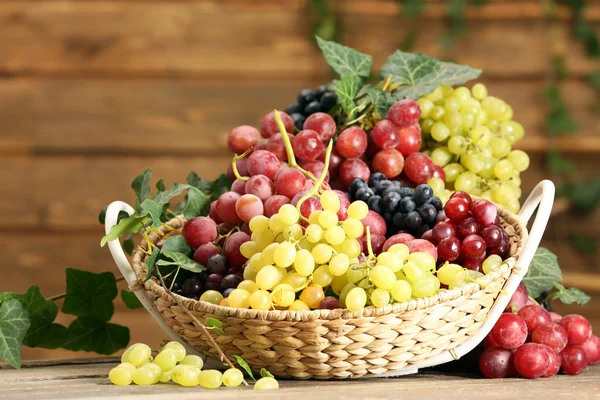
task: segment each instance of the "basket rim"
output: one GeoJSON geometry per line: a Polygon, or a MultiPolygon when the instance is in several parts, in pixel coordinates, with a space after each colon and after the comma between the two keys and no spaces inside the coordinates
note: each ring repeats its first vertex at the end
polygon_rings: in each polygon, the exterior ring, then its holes
{"type": "MultiPolygon", "coordinates": [[[[303,321],[349,319],[367,317],[377,317],[385,315],[426,309],[436,305],[446,303],[466,295],[471,295],[480,290],[501,279],[507,272],[514,273],[520,273],[516,268],[518,258],[522,251],[527,240],[528,232],[525,223],[519,217],[498,204],[494,203],[497,208],[503,228],[512,227],[515,231],[509,238],[517,238],[511,246],[511,256],[500,265],[478,280],[482,285],[474,282],[452,289],[442,289],[436,294],[429,297],[409,300],[380,307],[369,306],[354,312],[347,309],[319,309],[307,311],[281,310],[260,310],[236,308],[217,305],[203,301],[191,299],[173,293],[179,304],[189,310],[207,313],[219,316],[266,321],[303,321]]],[[[172,298],[158,282],[158,278],[154,277],[144,282],[147,272],[147,243],[142,240],[133,253],[133,259],[132,266],[137,278],[136,286],[143,287],[169,303],[174,303],[172,298]]],[[[166,225],[176,228],[182,227],[186,220],[182,214],[165,223],[166,225]]],[[[160,237],[155,231],[149,235],[149,240],[154,243],[158,241],[160,237]]],[[[168,228],[162,226],[158,229],[163,233],[169,233],[168,228]]]]}

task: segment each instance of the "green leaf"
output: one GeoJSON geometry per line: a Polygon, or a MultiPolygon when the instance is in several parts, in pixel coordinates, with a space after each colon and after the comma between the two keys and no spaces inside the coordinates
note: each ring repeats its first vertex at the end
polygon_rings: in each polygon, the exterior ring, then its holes
{"type": "Polygon", "coordinates": [[[407,18],[410,19],[414,18],[420,15],[424,10],[426,6],[426,2],[422,0],[397,0],[400,5],[401,5],[402,9],[402,15],[407,18]]]}
{"type": "Polygon", "coordinates": [[[205,323],[207,327],[218,327],[222,326],[222,322],[214,318],[208,317],[210,318],[206,318],[205,323]]]}
{"type": "Polygon", "coordinates": [[[130,339],[129,328],[117,324],[109,323],[93,317],[81,316],[70,324],[68,331],[68,337],[64,345],[65,349],[77,351],[81,350],[94,352],[107,355],[115,352],[127,346],[130,339]]]}
{"type": "Polygon", "coordinates": [[[141,203],[140,207],[143,211],[147,212],[150,216],[154,227],[160,227],[161,221],[161,217],[163,210],[162,205],[158,203],[151,199],[146,199],[141,203]]]}
{"type": "Polygon", "coordinates": [[[580,305],[584,305],[590,301],[591,297],[582,291],[576,288],[566,288],[559,283],[555,283],[554,286],[558,290],[551,295],[551,299],[555,299],[559,300],[565,304],[571,304],[576,303],[580,305]]]}
{"type": "Polygon", "coordinates": [[[131,186],[135,193],[137,198],[136,202],[136,206],[138,206],[145,200],[149,197],[151,191],[150,184],[151,179],[152,175],[152,169],[150,168],[139,175],[132,181],[131,186]]]}
{"type": "Polygon", "coordinates": [[[569,241],[575,248],[579,252],[583,254],[595,254],[597,251],[597,246],[596,242],[593,238],[583,235],[572,233],[568,237],[569,241]]]}
{"type": "Polygon", "coordinates": [[[126,218],[122,219],[118,224],[112,227],[108,235],[104,236],[101,241],[101,245],[102,247],[108,242],[116,239],[126,234],[131,233],[135,234],[145,227],[149,220],[148,216],[133,216],[126,218]]]}
{"type": "Polygon", "coordinates": [[[127,254],[132,255],[135,245],[135,244],[132,238],[128,238],[123,241],[122,246],[124,250],[127,254]]]}
{"type": "Polygon", "coordinates": [[[267,377],[274,378],[274,377],[267,369],[263,368],[261,368],[260,373],[261,377],[267,377]]]}
{"type": "Polygon", "coordinates": [[[194,187],[205,194],[210,195],[211,201],[218,199],[219,196],[231,188],[231,182],[226,174],[221,174],[215,181],[209,181],[201,178],[193,171],[188,174],[187,181],[190,186],[194,187]]]}
{"type": "Polygon", "coordinates": [[[143,306],[135,294],[131,291],[122,289],[120,293],[121,293],[121,298],[126,307],[130,309],[135,309],[142,308],[143,306]]]}
{"type": "Polygon", "coordinates": [[[161,250],[156,247],[154,247],[152,252],[150,256],[146,262],[148,269],[146,278],[144,282],[148,281],[151,278],[152,274],[153,268],[159,255],[161,251],[161,250]]]}
{"type": "Polygon", "coordinates": [[[328,41],[316,36],[317,43],[323,53],[325,59],[330,66],[343,78],[347,76],[361,77],[366,78],[370,76],[372,63],[372,56],[361,53],[356,50],[346,46],[341,45],[332,41],[328,41]]]}
{"type": "Polygon", "coordinates": [[[175,252],[179,253],[188,254],[192,251],[191,250],[184,237],[180,235],[175,235],[177,236],[172,236],[167,238],[164,243],[162,249],[163,252],[175,252]]]}
{"type": "Polygon", "coordinates": [[[370,87],[366,90],[370,101],[375,108],[380,117],[387,118],[387,113],[389,109],[395,101],[393,97],[388,93],[378,88],[370,87]]]}
{"type": "Polygon", "coordinates": [[[481,74],[481,70],[464,65],[460,65],[449,62],[443,62],[420,53],[406,53],[396,49],[396,52],[386,60],[380,71],[380,76],[383,81],[391,74],[393,82],[403,84],[392,94],[397,98],[406,98],[417,99],[423,95],[430,93],[436,88],[441,85],[458,85],[477,78],[481,74]]]}
{"type": "Polygon", "coordinates": [[[183,212],[184,217],[189,220],[195,217],[208,215],[210,208],[211,202],[209,198],[205,196],[203,192],[194,187],[190,187],[188,193],[187,202],[183,212]]]}
{"type": "Polygon", "coordinates": [[[82,317],[94,317],[104,321],[109,321],[114,312],[113,300],[117,296],[118,292],[115,276],[112,272],[106,272],[98,274],[71,268],[67,268],[65,272],[67,285],[66,294],[62,310],[64,313],[82,317]]]}
{"type": "Polygon", "coordinates": [[[565,184],[560,186],[557,191],[557,196],[561,196],[568,199],[581,211],[587,214],[592,213],[597,207],[600,202],[600,178],[595,177],[588,180],[572,183],[565,184]]]}
{"type": "Polygon", "coordinates": [[[335,91],[341,103],[342,108],[344,112],[348,117],[350,119],[356,108],[355,98],[361,86],[361,79],[353,75],[347,75],[338,82],[335,87],[335,91]]]}
{"type": "Polygon", "coordinates": [[[252,371],[249,365],[242,357],[237,355],[233,355],[232,358],[234,358],[238,364],[242,367],[253,380],[256,380],[253,375],[252,371]]]}
{"type": "Polygon", "coordinates": [[[168,204],[170,200],[174,197],[179,195],[183,193],[189,189],[190,185],[184,184],[175,183],[169,190],[157,193],[152,200],[162,207],[166,204],[168,204]]]}
{"type": "Polygon", "coordinates": [[[156,184],[156,188],[159,192],[161,191],[165,191],[166,189],[163,179],[160,179],[156,184]]]}
{"type": "Polygon", "coordinates": [[[174,265],[182,268],[192,272],[198,273],[206,270],[206,267],[199,264],[192,260],[184,254],[176,252],[170,252],[162,251],[162,254],[171,260],[158,260],[156,264],[160,266],[174,265]]]}
{"type": "Polygon", "coordinates": [[[536,251],[528,271],[523,280],[523,284],[526,286],[530,296],[534,298],[539,297],[542,293],[551,290],[554,286],[554,282],[562,282],[562,274],[557,261],[557,256],[545,248],[539,247],[536,251]]]}
{"type": "Polygon", "coordinates": [[[17,368],[21,368],[21,349],[24,338],[30,325],[30,319],[29,314],[18,300],[14,299],[7,299],[0,306],[0,357],[12,367],[17,368]]]}
{"type": "MultiPolygon", "coordinates": [[[[100,223],[100,224],[104,225],[105,223],[106,212],[108,207],[108,205],[101,210],[98,219],[100,223]]],[[[117,223],[121,221],[122,219],[130,217],[129,216],[129,214],[125,211],[120,211],[118,215],[117,222],[117,223]]]]}
{"type": "Polygon", "coordinates": [[[576,167],[570,160],[566,159],[560,151],[556,150],[551,150],[548,154],[546,158],[546,168],[551,172],[561,174],[568,174],[572,173],[576,171],[576,167]]]}

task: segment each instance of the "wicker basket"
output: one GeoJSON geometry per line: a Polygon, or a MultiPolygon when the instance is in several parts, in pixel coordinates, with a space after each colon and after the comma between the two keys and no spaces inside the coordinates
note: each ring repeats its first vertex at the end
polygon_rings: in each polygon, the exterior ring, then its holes
{"type": "MultiPolygon", "coordinates": [[[[256,371],[263,367],[279,377],[331,379],[352,378],[367,376],[392,376],[416,372],[420,368],[439,364],[460,358],[483,340],[503,310],[524,274],[538,245],[549,216],[554,196],[554,185],[549,181],[542,181],[534,190],[518,216],[498,206],[502,225],[510,236],[510,257],[503,264],[480,279],[481,285],[473,283],[451,290],[442,290],[435,296],[393,304],[382,308],[369,307],[353,313],[347,309],[303,311],[265,311],[224,307],[176,295],[179,305],[165,291],[154,278],[142,283],[147,273],[146,254],[138,248],[133,256],[133,267],[130,266],[117,240],[109,243],[115,261],[146,308],[172,338],[182,341],[206,357],[216,355],[201,331],[181,307],[186,307],[201,322],[210,317],[220,320],[225,333],[212,336],[228,356],[241,355],[256,371]],[[540,201],[541,205],[529,239],[526,224],[540,201]]],[[[115,223],[119,210],[134,211],[123,202],[115,202],[109,208],[107,214],[107,231],[115,223]]],[[[180,216],[167,223],[176,228],[181,228],[186,220],[180,216]]],[[[149,239],[154,242],[159,238],[155,233],[149,239]]]]}

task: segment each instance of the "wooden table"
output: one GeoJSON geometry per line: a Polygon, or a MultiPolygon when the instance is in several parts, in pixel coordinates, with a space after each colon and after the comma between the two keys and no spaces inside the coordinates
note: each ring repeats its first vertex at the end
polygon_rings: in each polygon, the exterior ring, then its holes
{"type": "Polygon", "coordinates": [[[143,387],[134,386],[118,387],[111,384],[107,378],[108,371],[116,363],[115,358],[107,359],[82,359],[78,360],[29,362],[19,371],[0,366],[0,398],[15,399],[104,399],[109,398],[130,399],[161,399],[174,398],[183,400],[188,399],[219,400],[253,398],[268,399],[307,399],[308,395],[321,399],[431,399],[435,398],[468,400],[473,399],[532,399],[539,400],[567,398],[587,399],[600,397],[600,366],[591,368],[577,376],[558,375],[552,378],[535,380],[515,379],[488,380],[483,378],[440,374],[420,374],[406,377],[336,381],[280,381],[281,390],[257,392],[245,387],[210,390],[199,388],[185,388],[172,384],[160,384],[143,387]]]}

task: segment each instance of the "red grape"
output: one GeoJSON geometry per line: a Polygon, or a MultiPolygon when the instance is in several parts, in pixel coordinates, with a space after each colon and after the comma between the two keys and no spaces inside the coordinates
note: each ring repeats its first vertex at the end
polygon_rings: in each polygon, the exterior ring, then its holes
{"type": "MultiPolygon", "coordinates": [[[[274,119],[273,112],[270,112],[264,116],[261,121],[261,133],[264,138],[269,138],[277,133],[281,133],[274,119]]],[[[294,132],[295,125],[293,119],[289,115],[284,112],[280,112],[281,118],[284,126],[286,130],[286,132],[290,133],[294,132]]]]}
{"type": "Polygon", "coordinates": [[[394,149],[380,150],[375,156],[372,161],[372,170],[375,172],[381,172],[389,179],[395,178],[401,173],[404,166],[404,159],[401,153],[394,149]]]}
{"type": "Polygon", "coordinates": [[[592,331],[591,327],[587,319],[580,315],[576,314],[571,314],[563,317],[559,323],[566,331],[568,336],[568,344],[573,345],[580,345],[584,343],[588,340],[591,335],[592,331]]]}
{"type": "Polygon", "coordinates": [[[441,179],[445,182],[446,180],[446,174],[442,167],[439,166],[434,164],[434,170],[433,177],[435,177],[441,179]]]}
{"type": "Polygon", "coordinates": [[[247,260],[240,252],[240,245],[245,242],[250,241],[250,237],[247,233],[243,232],[235,232],[228,237],[225,242],[223,253],[227,259],[231,268],[241,267],[247,260]]]}
{"type": "Polygon", "coordinates": [[[555,375],[559,372],[561,365],[561,357],[559,353],[555,350],[545,345],[545,349],[549,357],[548,365],[542,377],[550,377],[555,375]]]}
{"type": "Polygon", "coordinates": [[[197,217],[191,219],[185,223],[182,231],[182,235],[185,239],[187,243],[191,248],[195,249],[204,244],[215,241],[217,237],[217,225],[213,220],[207,217],[197,217]]]}
{"type": "Polygon", "coordinates": [[[421,114],[421,110],[418,104],[414,100],[410,99],[404,99],[398,101],[392,105],[388,111],[388,119],[395,125],[400,128],[408,127],[414,124],[419,122],[419,118],[421,114]]]}
{"type": "Polygon", "coordinates": [[[497,210],[494,204],[487,200],[483,199],[475,199],[469,207],[473,217],[478,223],[482,225],[486,225],[493,224],[496,218],[497,214],[497,210]]]}
{"type": "MultiPolygon", "coordinates": [[[[445,213],[448,218],[453,222],[458,223],[464,221],[468,214],[469,209],[466,201],[462,199],[458,198],[450,198],[447,202],[444,208],[445,213]]],[[[459,225],[459,236],[461,229],[459,225]]]]}
{"type": "Polygon", "coordinates": [[[216,254],[222,254],[222,249],[211,242],[209,242],[199,246],[196,250],[193,255],[193,260],[202,265],[207,267],[208,259],[212,256],[216,254]]]}
{"type": "Polygon", "coordinates": [[[505,310],[511,312],[516,312],[526,305],[528,300],[528,293],[527,289],[521,281],[517,287],[510,300],[505,310]]]}
{"type": "Polygon", "coordinates": [[[473,200],[472,199],[471,197],[467,192],[463,191],[455,191],[450,197],[450,199],[455,198],[460,198],[466,201],[469,208],[473,200]]]}
{"type": "Polygon", "coordinates": [[[365,228],[364,234],[366,237],[366,228],[369,227],[371,235],[378,235],[385,236],[387,228],[386,223],[382,216],[371,210],[369,210],[367,216],[361,220],[365,228]]]}
{"type": "Polygon", "coordinates": [[[360,178],[368,182],[370,175],[370,170],[367,164],[363,161],[359,159],[348,159],[343,162],[340,166],[338,172],[344,189],[347,189],[351,181],[356,178],[360,178]]]}
{"type": "Polygon", "coordinates": [[[235,209],[235,205],[238,199],[241,197],[239,193],[229,191],[224,193],[218,198],[216,208],[218,214],[221,220],[227,223],[236,224],[242,221],[237,214],[235,209]]]}
{"type": "MultiPolygon", "coordinates": [[[[248,157],[246,157],[236,161],[236,168],[240,176],[248,176],[249,174],[247,166],[248,164],[248,157]]],[[[233,169],[231,164],[232,163],[228,164],[228,169],[227,174],[231,182],[232,181],[233,182],[236,178],[235,174],[233,173],[233,169]]]]}
{"type": "Polygon", "coordinates": [[[592,335],[585,343],[580,346],[584,351],[586,353],[586,357],[589,365],[597,365],[600,361],[600,339],[597,335],[592,335]]]}
{"type": "Polygon", "coordinates": [[[481,261],[478,260],[473,258],[467,258],[461,262],[461,264],[464,268],[475,271],[480,272],[482,272],[482,265],[481,261]]]}
{"type": "Polygon", "coordinates": [[[338,137],[335,146],[338,153],[344,157],[351,159],[352,158],[356,158],[362,155],[365,151],[367,147],[367,135],[365,131],[358,127],[350,127],[341,132],[338,137]]]}
{"type": "Polygon", "coordinates": [[[479,367],[482,374],[487,378],[495,379],[516,376],[516,371],[514,365],[514,356],[512,351],[500,348],[501,347],[488,347],[481,355],[479,359],[479,367]]]}
{"type": "MultiPolygon", "coordinates": [[[[306,218],[308,218],[313,211],[318,210],[322,210],[321,204],[319,200],[316,196],[312,196],[301,203],[300,210],[300,214],[306,218]]],[[[291,204],[296,206],[300,199],[306,195],[309,191],[303,191],[296,194],[292,199],[291,204]]]]}
{"type": "Polygon", "coordinates": [[[559,314],[555,312],[550,312],[551,317],[552,321],[553,322],[558,323],[561,319],[562,321],[562,315],[559,314]]]}
{"type": "Polygon", "coordinates": [[[217,203],[217,200],[213,200],[215,201],[212,201],[210,206],[209,217],[217,224],[219,224],[223,222],[219,216],[218,215],[216,207],[217,203]]]}
{"type": "Polygon", "coordinates": [[[340,201],[340,208],[338,212],[337,211],[338,219],[339,221],[343,221],[347,219],[348,215],[348,208],[350,205],[350,201],[348,195],[344,192],[339,190],[335,190],[333,191],[337,194],[340,201]]]}
{"type": "Polygon", "coordinates": [[[541,377],[547,371],[549,360],[549,354],[547,350],[547,346],[535,343],[526,343],[517,349],[514,355],[514,362],[517,372],[522,376],[526,378],[533,379],[541,377]]]}
{"type": "Polygon", "coordinates": [[[409,179],[416,184],[421,184],[426,183],[433,177],[434,171],[434,164],[428,156],[422,153],[411,153],[406,159],[404,165],[404,172],[409,179]]]}
{"type": "Polygon", "coordinates": [[[456,236],[456,230],[454,225],[449,221],[443,221],[436,224],[433,228],[432,232],[434,243],[436,244],[443,240],[443,239],[456,236]]]}
{"type": "Polygon", "coordinates": [[[480,236],[476,235],[470,235],[463,239],[461,246],[461,255],[465,257],[479,260],[483,260],[485,256],[486,252],[486,245],[484,240],[480,236]]]}
{"type": "Polygon", "coordinates": [[[322,142],[327,142],[336,134],[337,128],[335,121],[329,114],[321,112],[317,112],[307,117],[304,123],[303,128],[308,129],[315,131],[320,135],[322,142]]]}
{"type": "MultiPolygon", "coordinates": [[[[270,137],[266,146],[266,150],[274,154],[281,161],[287,161],[288,157],[284,142],[281,133],[277,133],[270,137]]],[[[290,140],[294,141],[294,135],[289,134],[290,140]]]]}
{"type": "Polygon", "coordinates": [[[399,233],[392,236],[386,240],[383,247],[383,251],[387,251],[392,245],[400,243],[405,244],[415,239],[411,234],[407,233],[399,233]]]}
{"type": "Polygon", "coordinates": [[[561,356],[561,367],[563,371],[567,374],[572,375],[577,375],[581,373],[586,367],[588,363],[586,353],[581,347],[569,344],[564,349],[560,354],[561,356]]]}
{"type": "Polygon", "coordinates": [[[507,257],[508,259],[509,252],[509,248],[508,243],[503,241],[498,247],[488,249],[488,255],[495,254],[499,255],[504,261],[507,257]]]}
{"type": "Polygon", "coordinates": [[[448,237],[441,240],[438,244],[437,249],[440,259],[447,261],[453,261],[457,259],[460,254],[460,242],[458,238],[454,237],[448,237]]]}
{"type": "Polygon", "coordinates": [[[498,345],[491,334],[488,334],[485,338],[483,344],[484,342],[484,348],[494,347],[498,347],[498,345]]]}
{"type": "Polygon", "coordinates": [[[297,169],[289,167],[283,167],[277,174],[274,181],[274,185],[276,192],[290,198],[292,198],[298,193],[304,189],[306,182],[306,178],[302,172],[297,169]]]}
{"type": "Polygon", "coordinates": [[[252,194],[244,194],[236,201],[235,208],[236,212],[243,222],[248,222],[255,216],[259,215],[263,215],[264,209],[263,203],[260,198],[252,194]]]}
{"type": "MultiPolygon", "coordinates": [[[[301,161],[299,164],[303,169],[311,173],[318,179],[321,175],[325,167],[325,165],[322,161],[318,160],[311,160],[309,161],[301,161]]],[[[328,182],[330,177],[329,170],[325,177],[325,182],[328,182]]],[[[308,178],[307,181],[311,181],[308,178]]]]}
{"type": "Polygon", "coordinates": [[[261,138],[259,131],[255,128],[251,126],[245,125],[241,125],[233,129],[228,136],[227,144],[231,151],[237,154],[241,154],[251,147],[255,146],[261,138]]]}
{"type": "MultiPolygon", "coordinates": [[[[456,226],[456,233],[458,238],[463,239],[470,235],[478,234],[479,230],[479,226],[472,217],[467,218],[456,226]]],[[[455,202],[460,203],[460,199],[455,202]]]]}
{"type": "Polygon", "coordinates": [[[550,314],[546,310],[541,307],[537,305],[533,304],[534,305],[527,305],[519,310],[518,314],[525,322],[527,326],[529,332],[533,333],[541,325],[551,323],[551,319],[550,314]]]}
{"type": "MultiPolygon", "coordinates": [[[[385,236],[380,235],[376,234],[370,236],[371,240],[371,246],[374,254],[377,255],[382,252],[383,246],[386,240],[385,236]]],[[[359,239],[361,246],[361,252],[368,255],[368,250],[367,245],[366,236],[364,236],[359,239]]]]}
{"type": "Polygon", "coordinates": [[[245,193],[252,194],[256,196],[263,201],[265,201],[272,196],[275,192],[275,188],[272,180],[264,175],[259,174],[253,176],[247,181],[245,183],[245,193]]]}
{"type": "Polygon", "coordinates": [[[438,259],[438,255],[436,247],[430,242],[426,240],[422,239],[415,239],[407,243],[410,253],[418,252],[422,252],[429,253],[436,260],[438,259]]]}
{"type": "Polygon", "coordinates": [[[340,302],[336,297],[330,296],[326,296],[321,302],[319,306],[320,309],[332,309],[330,310],[341,308],[340,302]]]}
{"type": "Polygon", "coordinates": [[[270,197],[264,202],[264,215],[269,218],[278,212],[282,205],[286,204],[290,204],[291,200],[287,197],[282,195],[277,194],[270,197]]]}
{"type": "Polygon", "coordinates": [[[277,173],[281,167],[279,160],[276,155],[268,151],[264,150],[259,150],[253,152],[248,158],[248,171],[250,175],[264,175],[270,179],[274,179],[277,173]]]}
{"type": "MultiPolygon", "coordinates": [[[[337,171],[344,160],[344,159],[336,150],[334,146],[330,156],[329,168],[329,172],[335,176],[337,171]]],[[[325,155],[323,155],[317,159],[324,163],[325,159],[325,155]]]]}
{"type": "Polygon", "coordinates": [[[419,124],[415,124],[408,127],[398,129],[399,139],[399,143],[396,149],[401,152],[404,157],[416,152],[421,148],[422,143],[421,130],[419,124]]]}
{"type": "MultiPolygon", "coordinates": [[[[552,322],[539,325],[533,332],[531,339],[533,342],[546,345],[558,352],[561,352],[567,344],[568,338],[566,331],[559,325],[552,322]]],[[[527,306],[522,309],[529,307],[527,306]]]]}
{"type": "Polygon", "coordinates": [[[510,313],[503,313],[499,318],[491,331],[491,334],[500,347],[507,349],[516,349],[525,343],[527,336],[527,327],[525,321],[517,315],[510,313]]]}
{"type": "Polygon", "coordinates": [[[399,145],[400,139],[398,129],[393,123],[388,120],[381,120],[373,127],[372,132],[372,137],[376,145],[381,149],[395,149],[399,145]]]}
{"type": "Polygon", "coordinates": [[[267,149],[268,139],[262,138],[264,139],[259,140],[259,141],[254,147],[253,151],[264,150],[266,150],[267,149]]]}
{"type": "Polygon", "coordinates": [[[245,191],[246,181],[241,181],[243,180],[236,179],[233,183],[231,189],[231,191],[235,192],[241,195],[245,194],[246,193],[245,191]]]}
{"type": "Polygon", "coordinates": [[[502,244],[502,229],[494,225],[489,225],[481,229],[481,238],[486,242],[486,247],[490,248],[497,247],[502,244]]]}
{"type": "Polygon", "coordinates": [[[292,139],[293,149],[296,156],[303,160],[315,160],[325,152],[325,147],[320,136],[315,130],[306,129],[298,133],[298,135],[292,139]]]}
{"type": "Polygon", "coordinates": [[[433,243],[433,236],[432,229],[428,229],[428,230],[424,232],[421,236],[421,239],[423,239],[433,243]]]}

